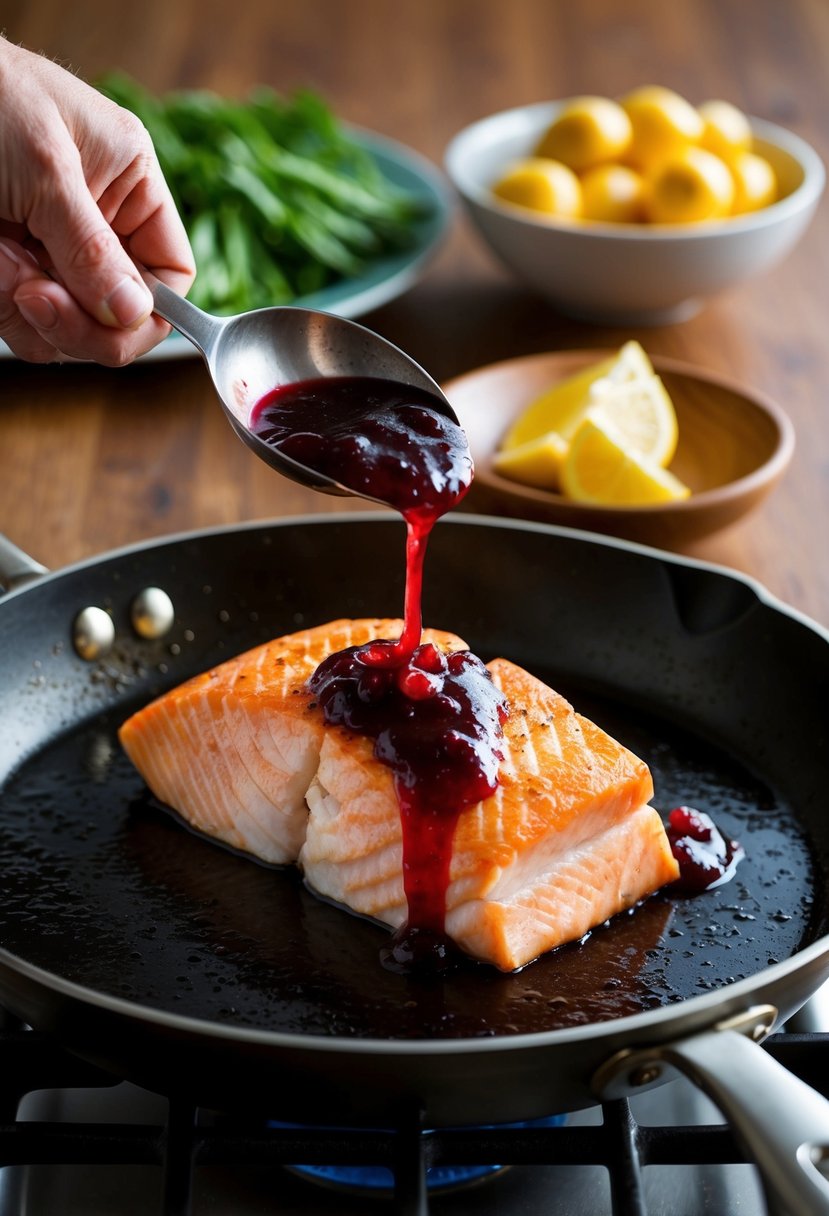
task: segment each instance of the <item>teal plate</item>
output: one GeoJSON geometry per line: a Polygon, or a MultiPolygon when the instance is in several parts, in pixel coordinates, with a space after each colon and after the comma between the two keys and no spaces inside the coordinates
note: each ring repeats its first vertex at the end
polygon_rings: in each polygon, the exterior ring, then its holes
{"type": "MultiPolygon", "coordinates": [[[[424,217],[412,223],[413,241],[407,249],[376,260],[363,274],[341,280],[316,293],[298,297],[291,301],[291,306],[310,308],[328,312],[350,319],[360,317],[400,296],[417,282],[447,231],[453,208],[452,197],[447,183],[441,172],[427,159],[408,147],[372,132],[349,128],[354,140],[371,153],[384,175],[392,184],[405,190],[424,204],[424,217]]],[[[174,332],[165,340],[141,358],[140,362],[195,356],[199,353],[191,343],[174,332]]],[[[0,339],[0,358],[14,358],[13,353],[0,339]]]]}

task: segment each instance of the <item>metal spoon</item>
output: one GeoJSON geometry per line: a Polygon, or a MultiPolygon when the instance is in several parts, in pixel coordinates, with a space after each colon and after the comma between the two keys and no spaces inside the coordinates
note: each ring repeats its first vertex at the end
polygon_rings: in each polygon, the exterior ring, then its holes
{"type": "Polygon", "coordinates": [[[155,312],[195,345],[203,356],[222,405],[234,431],[256,455],[289,478],[320,491],[337,495],[353,495],[354,491],[287,456],[258,437],[249,427],[250,408],[267,393],[278,386],[322,377],[359,376],[388,379],[429,391],[436,397],[435,408],[457,423],[457,417],[435,381],[403,351],[364,327],[331,314],[303,308],[271,307],[221,319],[204,312],[145,271],[141,272],[153,296],[155,312]]]}

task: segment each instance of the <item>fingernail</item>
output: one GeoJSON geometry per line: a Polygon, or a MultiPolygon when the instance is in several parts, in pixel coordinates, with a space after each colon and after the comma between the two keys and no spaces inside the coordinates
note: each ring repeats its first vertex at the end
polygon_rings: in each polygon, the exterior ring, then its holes
{"type": "Polygon", "coordinates": [[[148,289],[127,275],[116,287],[104,302],[104,312],[109,315],[110,322],[126,328],[134,327],[152,312],[152,300],[148,289]]]}
{"type": "Polygon", "coordinates": [[[58,324],[58,315],[53,305],[47,298],[34,295],[15,300],[16,305],[24,319],[37,330],[50,330],[58,324]]]}
{"type": "Polygon", "coordinates": [[[16,284],[20,268],[20,265],[2,244],[0,244],[0,291],[7,292],[12,290],[16,284]]]}

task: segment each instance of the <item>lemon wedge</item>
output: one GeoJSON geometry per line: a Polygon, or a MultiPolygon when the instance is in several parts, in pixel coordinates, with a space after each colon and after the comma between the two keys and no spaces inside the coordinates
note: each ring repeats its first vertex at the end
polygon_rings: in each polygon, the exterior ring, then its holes
{"type": "Polygon", "coordinates": [[[507,451],[553,431],[569,440],[589,410],[618,385],[653,376],[654,369],[646,353],[637,341],[629,341],[614,355],[596,363],[546,389],[525,408],[507,432],[501,444],[502,451],[507,451]]]}
{"type": "Polygon", "coordinates": [[[622,437],[627,447],[644,458],[664,468],[669,464],[675,453],[678,440],[678,427],[675,409],[659,375],[651,376],[612,386],[607,392],[593,397],[599,404],[589,410],[587,416],[595,418],[597,414],[611,424],[622,437]]]}
{"type": "Polygon", "coordinates": [[[670,472],[629,448],[624,437],[613,424],[597,412],[584,419],[571,442],[561,472],[561,486],[566,495],[576,501],[598,505],[623,506],[644,506],[683,500],[691,494],[689,488],[670,472]]]}
{"type": "Polygon", "coordinates": [[[551,431],[508,450],[497,452],[493,459],[493,469],[503,477],[532,487],[553,490],[558,489],[560,470],[568,451],[568,442],[556,433],[551,431]]]}

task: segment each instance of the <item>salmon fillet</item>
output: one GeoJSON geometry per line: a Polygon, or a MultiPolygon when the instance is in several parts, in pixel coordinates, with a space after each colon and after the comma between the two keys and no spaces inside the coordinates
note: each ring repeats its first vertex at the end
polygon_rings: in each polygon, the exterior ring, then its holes
{"type": "MultiPolygon", "coordinates": [[[[594,724],[576,713],[564,698],[512,663],[498,658],[487,666],[512,707],[504,729],[504,754],[496,793],[460,814],[455,833],[446,904],[446,933],[466,952],[507,972],[521,967],[552,948],[577,939],[618,912],[627,909],[679,875],[659,814],[647,803],[654,793],[648,766],[594,724]]],[[[328,728],[323,737],[318,769],[307,793],[310,815],[299,861],[310,887],[324,896],[396,928],[407,919],[402,874],[402,836],[392,772],[374,759],[372,741],[338,728],[328,728]]]]}
{"type": "MultiPolygon", "coordinates": [[[[270,863],[295,863],[305,836],[308,811],[305,795],[318,766],[325,726],[305,683],[328,654],[378,638],[398,638],[403,628],[402,620],[373,619],[339,620],[271,641],[225,662],[171,690],[129,718],[118,732],[122,746],[154,795],[178,813],[197,830],[270,863]]],[[[424,637],[445,650],[466,649],[460,637],[440,631],[426,631],[424,637]]]]}
{"type": "MultiPolygon", "coordinates": [[[[172,689],[125,721],[119,732],[120,743],[156,798],[177,812],[198,831],[277,865],[297,861],[309,814],[304,795],[317,769],[325,724],[305,684],[320,663],[332,653],[382,637],[397,638],[402,630],[402,620],[372,618],[359,620],[337,620],[264,643],[172,689]]],[[[427,630],[423,636],[443,649],[467,649],[460,637],[437,630],[427,630]]]]}
{"type": "MultiPolygon", "coordinates": [[[[298,862],[312,891],[395,928],[406,921],[400,812],[391,769],[374,758],[373,739],[327,724],[306,685],[310,676],[329,654],[379,638],[398,638],[403,628],[399,619],[339,620],[268,642],[178,686],[133,715],[120,729],[121,744],[155,796],[201,832],[273,864],[298,862]]],[[[446,902],[446,932],[464,951],[505,971],[515,970],[554,947],[572,941],[678,876],[660,816],[647,804],[654,791],[648,767],[594,724],[576,713],[564,698],[513,663],[497,658],[487,668],[509,702],[497,792],[461,813],[455,831],[446,902]]],[[[445,652],[467,648],[460,637],[428,629],[422,636],[445,652]]]]}

